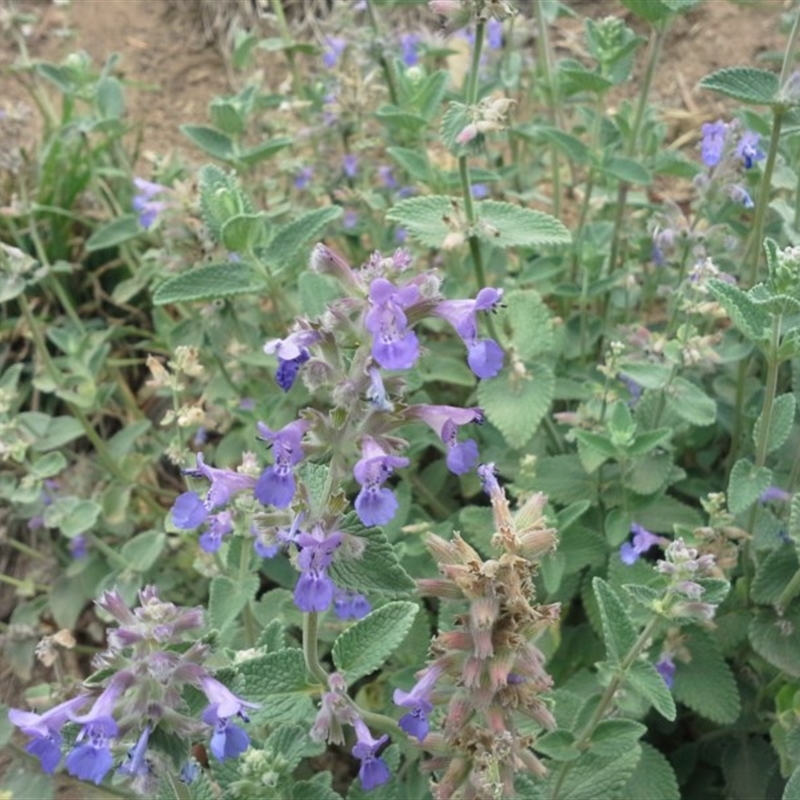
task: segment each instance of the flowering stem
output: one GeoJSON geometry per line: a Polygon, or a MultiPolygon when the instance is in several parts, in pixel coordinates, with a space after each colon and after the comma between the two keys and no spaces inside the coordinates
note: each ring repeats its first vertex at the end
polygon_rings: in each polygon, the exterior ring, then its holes
{"type": "Polygon", "coordinates": [[[0,573],[0,583],[5,583],[17,589],[30,590],[34,590],[40,592],[49,592],[51,587],[45,584],[42,584],[26,580],[20,580],[6,574],[0,573]]]}
{"type": "Polygon", "coordinates": [[[790,35],[785,49],[779,81],[780,86],[784,85],[789,76],[789,71],[794,61],[794,51],[800,31],[800,13],[795,13],[795,17],[790,35]]]}
{"type": "MultiPolygon", "coordinates": [[[[399,95],[397,89],[397,83],[393,65],[391,58],[384,55],[383,51],[381,48],[378,52],[378,61],[384,73],[391,103],[398,106],[399,95]]],[[[375,35],[376,40],[380,41],[382,33],[377,15],[372,0],[366,0],[369,21],[375,35]]]]}
{"type": "Polygon", "coordinates": [[[773,109],[773,122],[769,147],[760,185],[756,208],[755,217],[745,252],[744,264],[750,263],[749,283],[752,287],[757,281],[766,212],[769,202],[769,192],[773,170],[776,160],[781,129],[786,110],[779,106],[773,109]]]}
{"type": "MultiPolygon", "coordinates": [[[[257,634],[255,620],[252,608],[249,601],[244,607],[242,611],[245,634],[245,640],[248,647],[254,647],[257,640],[257,634]]],[[[239,567],[239,580],[240,584],[244,583],[250,573],[251,553],[251,549],[242,542],[239,567]]]]}
{"type": "Polygon", "coordinates": [[[282,0],[273,0],[271,7],[275,15],[278,28],[282,39],[285,46],[284,50],[292,75],[292,87],[295,94],[297,94],[303,85],[298,70],[293,47],[294,41],[291,31],[287,22],[282,0]]]}
{"type": "Polygon", "coordinates": [[[328,674],[320,663],[318,649],[318,616],[317,612],[303,613],[303,649],[306,666],[308,670],[324,687],[328,687],[328,674]]]}
{"type": "MultiPolygon", "coordinates": [[[[628,670],[648,644],[657,625],[659,620],[657,616],[650,619],[641,632],[639,636],[620,663],[614,675],[605,690],[592,716],[574,744],[574,748],[579,751],[585,749],[598,724],[602,721],[617,692],[624,680],[628,670]]],[[[564,763],[561,768],[550,800],[557,800],[565,779],[577,760],[564,763]]]]}

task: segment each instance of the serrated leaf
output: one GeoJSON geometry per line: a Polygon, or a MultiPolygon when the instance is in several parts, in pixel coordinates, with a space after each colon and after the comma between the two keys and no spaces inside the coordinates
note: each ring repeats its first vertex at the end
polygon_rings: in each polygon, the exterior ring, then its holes
{"type": "Polygon", "coordinates": [[[614,663],[619,664],[632,647],[636,640],[636,632],[634,626],[622,601],[613,589],[602,578],[596,577],[592,581],[592,585],[599,609],[603,631],[603,636],[608,658],[614,663]]]}
{"type": "Polygon", "coordinates": [[[556,73],[559,94],[566,97],[581,92],[587,92],[602,94],[613,86],[613,81],[597,72],[589,70],[573,59],[564,59],[560,64],[556,73]]]}
{"type": "Polygon", "coordinates": [[[727,493],[728,507],[732,513],[738,514],[744,511],[757,501],[761,495],[770,485],[772,481],[772,473],[767,467],[758,468],[748,459],[743,458],[738,460],[731,471],[727,493]]]}
{"type": "Polygon", "coordinates": [[[745,103],[768,105],[774,101],[779,89],[779,80],[777,75],[766,70],[745,66],[738,66],[719,70],[707,76],[701,80],[699,86],[706,89],[717,92],[745,103]]]}
{"type": "Polygon", "coordinates": [[[46,526],[59,528],[67,538],[73,538],[91,529],[97,521],[102,510],[101,506],[93,500],[70,497],[66,497],[57,499],[47,506],[44,512],[44,521],[46,526]]]}
{"type": "Polygon", "coordinates": [[[770,781],[774,772],[778,770],[777,754],[768,741],[760,736],[743,736],[729,738],[722,755],[721,764],[726,786],[725,796],[731,800],[752,800],[756,798],[776,797],[775,791],[770,791],[770,781]]]}
{"type": "Polygon", "coordinates": [[[769,341],[771,320],[770,315],[762,308],[753,302],[749,295],[737,287],[716,279],[710,279],[707,283],[708,288],[717,300],[723,307],[736,327],[751,341],[757,343],[769,341]]]}
{"type": "Polygon", "coordinates": [[[496,246],[502,248],[567,244],[571,243],[571,234],[560,221],[548,214],[501,201],[485,200],[477,203],[477,215],[476,232],[479,237],[496,246]]]}
{"type": "Polygon", "coordinates": [[[503,297],[506,308],[505,325],[511,328],[511,342],[519,358],[526,361],[552,349],[553,337],[551,314],[538,292],[531,290],[512,291],[503,297]]]}
{"type": "Polygon", "coordinates": [[[756,652],[773,665],[795,678],[800,677],[800,660],[797,656],[800,651],[800,602],[795,601],[781,616],[773,608],[760,608],[755,614],[750,624],[748,634],[751,643],[756,652]]]}
{"type": "Polygon", "coordinates": [[[277,231],[267,247],[263,257],[265,262],[271,270],[275,272],[292,267],[302,254],[303,260],[307,260],[308,256],[304,251],[312,243],[317,241],[322,235],[326,226],[340,217],[343,212],[341,206],[332,205],[313,210],[301,215],[287,224],[280,227],[277,231]]]}
{"type": "Polygon", "coordinates": [[[416,584],[401,565],[395,552],[382,530],[377,527],[365,528],[354,513],[347,514],[341,524],[341,530],[362,539],[366,544],[363,555],[359,558],[335,559],[329,570],[329,574],[338,587],[359,591],[372,591],[393,596],[406,596],[415,589],[416,584]]]}
{"type": "Polygon", "coordinates": [[[583,141],[572,135],[550,126],[528,125],[512,129],[514,133],[526,138],[535,139],[540,137],[553,144],[577,164],[584,165],[588,163],[590,156],[590,149],[583,141]]]}
{"type": "Polygon", "coordinates": [[[396,601],[387,604],[372,612],[339,635],[333,645],[332,656],[337,669],[344,674],[349,685],[378,669],[403,641],[408,633],[418,611],[417,604],[405,601],[396,601]]]}
{"type": "Polygon", "coordinates": [[[290,648],[243,661],[238,665],[237,670],[245,685],[240,695],[251,702],[260,703],[260,708],[250,713],[257,724],[261,721],[271,726],[285,722],[300,724],[313,718],[314,710],[312,695],[319,692],[319,686],[309,682],[302,649],[290,648]]]}
{"type": "Polygon", "coordinates": [[[257,296],[265,292],[265,283],[254,268],[244,263],[226,262],[195,267],[160,284],[153,295],[153,304],[158,305],[182,302],[205,301],[243,294],[252,294],[257,296]]]}
{"type": "Polygon", "coordinates": [[[629,780],[619,795],[617,800],[680,800],[680,791],[675,773],[670,763],[661,752],[645,742],[640,742],[642,756],[629,780]]]}
{"type": "Polygon", "coordinates": [[[234,153],[233,141],[230,137],[213,128],[207,126],[186,124],[179,126],[180,131],[190,139],[195,145],[208,154],[223,161],[230,161],[234,153]]]}
{"type": "Polygon", "coordinates": [[[637,16],[651,23],[661,22],[671,15],[674,11],[667,3],[660,0],[621,0],[623,5],[637,16]]]}
{"type": "MultiPolygon", "coordinates": [[[[577,761],[570,764],[570,768],[563,781],[557,797],[561,800],[587,800],[587,798],[614,798],[631,777],[641,756],[641,747],[638,743],[618,758],[608,759],[587,753],[577,761]]],[[[554,797],[555,782],[559,776],[559,770],[553,770],[546,783],[542,797],[554,797]]]]}
{"type": "Polygon", "coordinates": [[[573,434],[577,442],[589,451],[592,460],[588,462],[581,451],[581,461],[590,473],[606,460],[610,458],[615,458],[620,454],[617,448],[605,434],[601,434],[591,431],[576,429],[573,434]]]}
{"type": "Polygon", "coordinates": [[[668,391],[673,409],[680,417],[693,425],[704,427],[713,424],[716,420],[716,402],[704,392],[701,388],[681,377],[675,377],[668,391]]]}
{"type": "Polygon", "coordinates": [[[488,420],[502,432],[507,442],[515,449],[523,446],[535,433],[543,417],[549,410],[555,388],[555,379],[551,368],[542,364],[531,364],[526,366],[525,376],[505,369],[497,378],[480,381],[477,392],[480,405],[485,412],[488,420]]]}
{"type": "Polygon", "coordinates": [[[629,686],[653,706],[655,710],[668,720],[674,720],[677,712],[674,700],[662,677],[651,663],[644,661],[635,661],[631,666],[626,674],[626,679],[629,686]]]}
{"type": "Polygon", "coordinates": [[[124,215],[113,220],[94,231],[85,244],[87,252],[93,252],[108,248],[115,247],[140,235],[142,231],[136,215],[124,215]]]}
{"type": "MultiPolygon", "coordinates": [[[[465,147],[456,141],[458,136],[472,121],[468,107],[461,103],[451,102],[443,115],[440,130],[442,142],[452,154],[458,155],[469,150],[469,145],[465,147]]],[[[475,137],[480,139],[483,137],[475,137]]]]}
{"type": "Polygon", "coordinates": [[[711,635],[697,626],[689,626],[682,629],[685,636],[683,644],[689,656],[688,660],[676,660],[676,670],[673,688],[675,698],[707,719],[722,725],[728,725],[736,720],[740,712],[740,701],[737,686],[732,672],[711,635]]]}
{"type": "Polygon", "coordinates": [[[593,500],[597,497],[597,478],[586,472],[578,455],[569,454],[542,458],[537,462],[536,485],[537,489],[547,495],[551,502],[564,503],[573,503],[576,497],[593,500]]]}
{"type": "MultiPolygon", "coordinates": [[[[766,454],[779,448],[788,438],[791,432],[794,421],[796,404],[794,394],[788,393],[775,398],[772,408],[766,442],[766,454]]],[[[762,434],[763,420],[763,408],[756,422],[753,433],[754,442],[757,446],[762,434]]]]}
{"type": "Polygon", "coordinates": [[[263,239],[267,232],[264,214],[238,214],[227,219],[224,223],[221,230],[221,243],[229,251],[233,253],[244,253],[249,251],[263,239]]]}
{"type": "Polygon", "coordinates": [[[435,195],[430,196],[410,198],[397,203],[386,215],[387,220],[396,222],[404,227],[411,236],[423,244],[430,247],[441,247],[451,229],[446,220],[454,215],[454,201],[450,197],[435,195]]]}
{"type": "Polygon", "coordinates": [[[751,585],[750,594],[753,601],[762,604],[774,604],[778,599],[788,584],[800,567],[797,554],[794,549],[787,546],[782,546],[768,554],[759,564],[751,585]]]}
{"type": "Polygon", "coordinates": [[[671,428],[661,428],[651,431],[647,431],[635,436],[631,444],[625,448],[627,455],[632,457],[643,456],[661,445],[665,444],[671,439],[673,432],[671,428]]]}
{"type": "Polygon", "coordinates": [[[216,629],[223,630],[234,621],[250,600],[254,598],[259,585],[259,578],[255,575],[248,575],[243,579],[236,581],[225,576],[217,576],[211,581],[209,597],[209,614],[211,623],[216,629]]]}
{"type": "Polygon", "coordinates": [[[271,732],[263,746],[263,751],[273,757],[278,756],[282,772],[291,773],[304,758],[320,755],[325,749],[324,743],[310,740],[307,729],[297,725],[282,725],[271,732]]]}
{"type": "Polygon", "coordinates": [[[630,747],[635,746],[647,730],[646,726],[634,720],[621,718],[601,720],[592,733],[589,742],[589,750],[595,755],[607,758],[615,758],[624,754],[630,747]]]}
{"type": "Polygon", "coordinates": [[[267,653],[274,652],[285,649],[287,645],[282,622],[277,619],[273,619],[265,626],[259,635],[256,645],[256,649],[262,650],[267,653]]]}
{"type": "Polygon", "coordinates": [[[783,791],[782,800],[800,800],[800,766],[794,770],[786,784],[783,791]]]}
{"type": "Polygon", "coordinates": [[[536,751],[543,754],[556,761],[573,761],[581,756],[581,752],[575,748],[576,737],[571,731],[560,729],[547,732],[536,739],[535,747],[536,751]]]}
{"type": "Polygon", "coordinates": [[[332,778],[331,772],[319,772],[312,778],[308,780],[299,781],[293,784],[292,789],[292,800],[343,800],[342,796],[332,788],[331,784],[332,778]]]}

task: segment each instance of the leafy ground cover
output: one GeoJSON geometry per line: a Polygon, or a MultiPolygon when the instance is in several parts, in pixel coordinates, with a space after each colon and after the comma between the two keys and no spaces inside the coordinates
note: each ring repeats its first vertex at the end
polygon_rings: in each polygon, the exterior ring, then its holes
{"type": "Polygon", "coordinates": [[[9,684],[2,726],[4,789],[12,797],[78,796],[356,798],[798,797],[800,586],[796,384],[800,337],[797,8],[679,0],[593,4],[464,0],[400,3],[368,1],[303,11],[279,3],[198,4],[184,16],[156,17],[153,4],[112,4],[120,13],[77,14],[85,4],[7,6],[0,20],[9,49],[9,99],[0,118],[1,494],[4,503],[3,658],[9,684]],[[169,58],[175,39],[167,25],[190,32],[199,47],[169,58]],[[723,47],[726,23],[736,26],[742,48],[723,47]],[[115,31],[121,55],[88,32],[115,31]],[[208,19],[219,49],[199,49],[208,19]]]}

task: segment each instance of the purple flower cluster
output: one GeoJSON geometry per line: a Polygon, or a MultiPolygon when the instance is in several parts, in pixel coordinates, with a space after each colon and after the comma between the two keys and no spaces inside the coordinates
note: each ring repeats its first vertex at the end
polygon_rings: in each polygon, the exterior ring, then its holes
{"type": "Polygon", "coordinates": [[[663,546],[665,542],[664,538],[652,533],[639,524],[635,522],[631,524],[630,531],[633,536],[631,541],[622,544],[619,552],[621,561],[627,565],[632,565],[644,554],[654,546],[663,546]]]}
{"type": "Polygon", "coordinates": [[[132,208],[137,212],[139,223],[143,228],[148,229],[153,225],[157,217],[168,205],[166,201],[155,199],[160,195],[170,192],[169,187],[136,177],[133,182],[137,192],[132,199],[132,208]]]}
{"type": "Polygon", "coordinates": [[[100,785],[117,762],[117,754],[123,741],[136,740],[119,762],[117,772],[132,779],[138,794],[152,795],[158,785],[147,751],[151,736],[157,731],[162,735],[192,738],[202,729],[197,720],[186,713],[182,698],[183,687],[193,686],[205,695],[209,704],[201,716],[201,721],[211,728],[210,752],[219,760],[236,757],[249,747],[249,739],[245,731],[231,721],[237,717],[247,721],[245,709],[257,706],[239,698],[211,675],[202,664],[208,650],[207,645],[196,643],[187,647],[183,634],[203,626],[202,610],[180,608],[160,600],[153,586],[139,592],[140,606],[131,611],[116,592],[106,592],[97,604],[121,624],[109,632],[109,649],[96,658],[96,667],[113,670],[100,694],[93,698],[91,688],[41,714],[17,709],[9,709],[9,721],[30,738],[25,750],[39,759],[42,769],[50,775],[56,770],[63,756],[65,726],[77,728],[74,743],[64,760],[67,771],[76,778],[100,785]],[[79,713],[91,702],[91,707],[84,713],[79,713]]]}

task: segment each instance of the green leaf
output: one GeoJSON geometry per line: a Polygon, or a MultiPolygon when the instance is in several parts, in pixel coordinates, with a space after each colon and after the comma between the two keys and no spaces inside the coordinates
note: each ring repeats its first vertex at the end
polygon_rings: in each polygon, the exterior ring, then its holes
{"type": "Polygon", "coordinates": [[[248,166],[250,166],[272,157],[281,150],[291,145],[294,140],[288,137],[278,137],[241,151],[236,154],[236,161],[248,166]]]}
{"type": "Polygon", "coordinates": [[[44,522],[47,527],[58,527],[67,538],[73,538],[91,529],[95,524],[101,512],[101,506],[95,501],[73,497],[58,498],[44,510],[44,522]]]}
{"type": "Polygon", "coordinates": [[[96,105],[101,115],[106,118],[119,119],[124,112],[124,94],[120,81],[113,77],[108,76],[100,79],[97,84],[96,89],[96,105]]]}
{"type": "Polygon", "coordinates": [[[621,718],[601,720],[591,735],[589,742],[589,749],[595,755],[607,758],[615,758],[623,755],[629,748],[634,747],[647,730],[646,726],[634,720],[621,718]]]}
{"type": "Polygon", "coordinates": [[[265,283],[255,269],[246,263],[227,262],[211,264],[195,267],[160,284],[153,295],[153,304],[160,305],[171,303],[212,300],[242,294],[250,294],[259,295],[265,292],[265,283]]]}
{"type": "Polygon", "coordinates": [[[613,81],[597,72],[586,69],[581,63],[571,59],[563,59],[556,73],[559,92],[562,96],[568,96],[582,92],[589,92],[601,95],[613,86],[613,81]]]}
{"type": "Polygon", "coordinates": [[[745,66],[738,66],[719,70],[707,76],[701,80],[699,86],[722,94],[745,103],[768,105],[774,102],[779,89],[779,80],[777,75],[766,70],[745,66]]]}
{"type": "Polygon", "coordinates": [[[731,512],[735,514],[743,512],[759,499],[760,495],[769,487],[772,481],[772,473],[767,467],[756,468],[750,460],[743,458],[738,460],[731,471],[727,493],[728,505],[731,512]]]}
{"type": "Polygon", "coordinates": [[[480,405],[484,410],[489,421],[500,430],[511,447],[517,449],[522,447],[533,435],[550,407],[555,388],[555,379],[551,368],[543,364],[527,364],[524,376],[512,370],[505,370],[496,378],[481,381],[478,386],[478,397],[480,405]]]}
{"type": "Polygon", "coordinates": [[[228,161],[232,159],[234,154],[234,147],[232,139],[228,136],[213,128],[206,126],[186,124],[179,126],[180,131],[190,139],[195,145],[208,154],[223,161],[228,161]]]}
{"type": "MultiPolygon", "coordinates": [[[[32,449],[37,452],[45,452],[59,448],[85,434],[84,428],[78,420],[70,416],[49,417],[45,430],[37,435],[32,445],[32,449]]],[[[25,412],[18,417],[20,423],[24,425],[27,417],[25,412]]]]}
{"type": "Polygon", "coordinates": [[[256,648],[268,652],[275,652],[281,650],[286,649],[286,641],[283,625],[279,619],[272,619],[263,629],[260,634],[256,643],[256,648]]]}
{"type": "MultiPolygon", "coordinates": [[[[793,394],[788,393],[779,396],[774,400],[769,425],[769,429],[766,440],[766,453],[772,452],[780,447],[788,438],[791,432],[794,421],[796,402],[793,394]]],[[[763,420],[763,408],[754,428],[753,435],[754,442],[757,446],[762,434],[763,420]]]]}
{"type": "Polygon", "coordinates": [[[794,770],[786,784],[783,791],[782,800],[800,800],[800,766],[794,770]]]}
{"type": "Polygon", "coordinates": [[[410,235],[424,245],[437,248],[441,247],[452,228],[448,223],[449,219],[456,216],[457,203],[451,198],[446,196],[432,195],[430,196],[409,198],[398,203],[387,213],[386,219],[402,225],[410,235]]]}
{"type": "Polygon", "coordinates": [[[260,703],[261,708],[251,712],[255,723],[273,726],[284,722],[302,724],[314,717],[312,694],[319,692],[319,687],[309,682],[302,650],[298,648],[282,650],[240,662],[236,669],[245,683],[241,695],[250,702],[260,703]]]}
{"type": "Polygon", "coordinates": [[[29,473],[31,477],[40,480],[56,475],[66,468],[68,462],[62,452],[52,452],[44,456],[37,457],[30,466],[29,473]]]}
{"type": "Polygon", "coordinates": [[[675,720],[677,711],[674,700],[662,677],[651,663],[644,661],[635,661],[626,673],[626,680],[629,686],[654,707],[656,711],[668,720],[675,720]]]}
{"type": "Polygon", "coordinates": [[[592,585],[598,604],[603,630],[604,640],[608,657],[614,664],[619,664],[632,647],[636,640],[636,631],[623,602],[610,586],[601,577],[595,577],[592,581],[592,585]]]}
{"type": "Polygon", "coordinates": [[[800,567],[797,554],[794,549],[787,546],[782,546],[771,552],[759,563],[751,586],[750,595],[753,601],[762,604],[773,604],[777,601],[788,584],[800,567]]]}
{"type": "Polygon", "coordinates": [[[89,252],[115,247],[140,235],[142,231],[136,215],[124,215],[107,223],[93,232],[85,244],[85,248],[89,252]]]}
{"type": "Polygon", "coordinates": [[[621,0],[623,5],[637,16],[646,21],[652,23],[661,22],[671,15],[675,11],[667,3],[660,0],[621,0]]]}
{"type": "Polygon", "coordinates": [[[225,576],[218,576],[213,579],[210,586],[209,603],[209,614],[212,625],[219,630],[223,630],[238,617],[249,601],[254,598],[259,586],[259,576],[251,574],[237,581],[225,576]]]}
{"type": "Polygon", "coordinates": [[[681,377],[675,377],[671,386],[667,390],[672,401],[671,405],[674,411],[683,419],[693,425],[704,427],[713,424],[716,420],[716,402],[696,385],[681,377]]]}
{"type": "Polygon", "coordinates": [[[590,157],[590,148],[578,138],[553,127],[536,125],[527,125],[512,129],[514,133],[527,139],[536,139],[540,137],[558,148],[571,160],[580,165],[586,165],[590,157]]]}
{"type": "Polygon", "coordinates": [[[124,544],[120,553],[131,569],[143,573],[152,567],[158,559],[166,544],[166,536],[163,532],[155,531],[147,531],[139,534],[124,544]]]}
{"type": "Polygon", "coordinates": [[[310,740],[307,729],[297,725],[282,725],[272,731],[264,743],[263,751],[273,757],[278,757],[282,772],[289,773],[295,769],[304,758],[320,755],[325,749],[324,743],[310,740]]]}
{"type": "Polygon", "coordinates": [[[726,786],[725,797],[731,800],[752,800],[756,798],[776,797],[783,780],[776,786],[772,779],[779,767],[776,751],[765,738],[753,735],[744,735],[729,738],[722,754],[721,764],[726,786]]]}
{"type": "Polygon", "coordinates": [[[673,433],[672,429],[668,428],[661,428],[655,430],[642,433],[635,436],[632,443],[624,448],[626,452],[629,456],[640,456],[648,453],[657,447],[668,442],[671,438],[673,433]]]}
{"type": "Polygon", "coordinates": [[[574,429],[573,434],[578,444],[578,451],[582,464],[588,473],[592,473],[608,459],[616,459],[620,453],[617,448],[606,435],[579,429],[574,429]]]}
{"type": "Polygon", "coordinates": [[[410,102],[428,122],[439,112],[442,100],[447,89],[447,85],[451,77],[448,70],[438,70],[428,76],[417,89],[410,102]]]}
{"type": "Polygon", "coordinates": [[[736,327],[752,342],[761,343],[768,341],[770,336],[771,319],[769,313],[752,301],[749,295],[737,287],[716,279],[710,279],[707,283],[708,288],[717,300],[723,307],[736,327]]]}
{"type": "Polygon", "coordinates": [[[661,364],[642,362],[621,362],[619,371],[646,389],[660,389],[666,386],[669,382],[672,375],[672,371],[671,367],[661,364]]]}
{"type": "Polygon", "coordinates": [[[550,350],[553,345],[553,335],[550,311],[534,289],[508,292],[502,299],[506,307],[505,325],[511,328],[511,341],[519,358],[526,361],[550,350]]]}
{"type": "Polygon", "coordinates": [[[536,489],[547,495],[551,502],[564,503],[573,503],[576,497],[592,500],[597,498],[597,478],[586,472],[578,455],[569,454],[541,458],[537,463],[536,482],[536,489]]]}
{"type": "Polygon", "coordinates": [[[477,235],[486,241],[500,248],[570,244],[572,235],[560,221],[548,214],[508,203],[492,200],[482,200],[477,205],[477,235]]]}
{"type": "Polygon", "coordinates": [[[632,184],[649,185],[652,181],[652,177],[649,171],[642,166],[636,161],[626,158],[615,156],[611,156],[604,161],[602,165],[602,171],[607,174],[621,181],[632,184]]]}
{"type": "Polygon", "coordinates": [[[397,555],[382,530],[377,527],[365,528],[354,513],[347,514],[341,524],[341,530],[365,541],[366,545],[361,558],[335,559],[329,570],[329,574],[338,587],[359,591],[373,591],[394,596],[407,596],[417,585],[400,564],[397,555]]]}
{"type": "Polygon", "coordinates": [[[684,635],[683,644],[689,655],[688,660],[676,660],[676,671],[673,690],[676,699],[707,719],[722,725],[730,725],[738,718],[740,711],[740,699],[734,676],[713,638],[708,632],[697,626],[688,626],[681,629],[684,635]]]}
{"type": "Polygon", "coordinates": [[[267,233],[265,216],[261,214],[238,214],[227,219],[224,223],[221,230],[221,243],[229,251],[233,253],[244,253],[249,251],[260,243],[267,233]]]}
{"type": "Polygon", "coordinates": [[[751,644],[758,654],[791,677],[800,678],[800,660],[797,656],[800,651],[800,602],[795,601],[781,616],[773,608],[762,608],[756,611],[749,628],[748,634],[751,644]]]}
{"type": "Polygon", "coordinates": [[[388,147],[387,152],[412,178],[423,183],[428,183],[430,179],[431,169],[424,151],[401,147],[388,147]]]}
{"type": "MultiPolygon", "coordinates": [[[[623,786],[627,783],[634,771],[641,756],[641,747],[638,743],[619,757],[610,759],[587,753],[570,765],[570,769],[563,781],[557,797],[561,800],[586,800],[590,798],[600,798],[607,799],[616,798],[623,786]]],[[[559,776],[559,770],[553,770],[548,778],[543,797],[554,797],[555,782],[559,776]]],[[[542,785],[540,779],[537,784],[542,785]]]]}
{"type": "Polygon", "coordinates": [[[243,192],[235,175],[227,173],[215,165],[206,165],[200,169],[198,181],[199,186],[202,218],[215,242],[222,242],[222,227],[228,219],[239,214],[250,214],[254,211],[248,197],[243,192]]]}
{"type": "Polygon", "coordinates": [[[574,747],[576,740],[575,736],[571,731],[559,729],[548,732],[536,739],[535,748],[538,753],[541,753],[556,761],[573,761],[580,757],[581,753],[574,747]]]}
{"type": "Polygon", "coordinates": [[[263,257],[265,262],[271,270],[276,271],[291,268],[301,256],[306,261],[309,255],[305,252],[307,246],[320,239],[327,225],[341,217],[343,212],[341,206],[332,205],[312,210],[297,217],[287,224],[280,227],[267,247],[263,257]]]}
{"type": "MultiPolygon", "coordinates": [[[[465,127],[469,125],[472,121],[468,107],[461,103],[451,102],[443,115],[441,125],[441,138],[444,145],[452,154],[457,156],[471,149],[469,145],[465,147],[456,141],[457,137],[465,127]]],[[[482,137],[475,137],[481,140],[482,137]]]]}
{"type": "Polygon", "coordinates": [[[641,741],[642,756],[625,786],[619,795],[617,800],[680,800],[681,795],[675,773],[670,763],[662,753],[647,743],[641,741]]]}
{"type": "Polygon", "coordinates": [[[339,635],[334,643],[332,651],[333,660],[337,670],[344,673],[349,685],[377,670],[405,639],[412,625],[419,608],[415,603],[404,601],[396,601],[387,604],[372,612],[339,635]]]}

